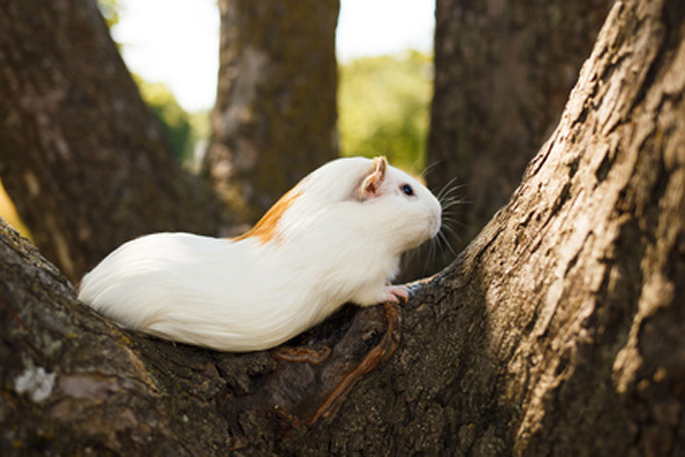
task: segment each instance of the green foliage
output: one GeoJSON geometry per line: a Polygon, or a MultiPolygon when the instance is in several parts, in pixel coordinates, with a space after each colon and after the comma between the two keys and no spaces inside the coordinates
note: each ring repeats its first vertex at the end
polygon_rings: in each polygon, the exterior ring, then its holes
{"type": "Polygon", "coordinates": [[[432,94],[432,57],[415,51],[410,51],[398,57],[384,56],[358,59],[339,67],[339,125],[342,155],[360,155],[370,157],[382,154],[386,155],[392,163],[406,169],[421,170],[425,164],[426,142],[429,120],[429,107],[432,94]]]}
{"type": "Polygon", "coordinates": [[[203,135],[207,136],[208,120],[206,112],[190,115],[182,108],[169,88],[164,83],[149,83],[134,74],[134,79],[138,85],[142,98],[160,123],[165,135],[171,146],[178,161],[187,163],[192,161],[194,145],[203,135]]]}

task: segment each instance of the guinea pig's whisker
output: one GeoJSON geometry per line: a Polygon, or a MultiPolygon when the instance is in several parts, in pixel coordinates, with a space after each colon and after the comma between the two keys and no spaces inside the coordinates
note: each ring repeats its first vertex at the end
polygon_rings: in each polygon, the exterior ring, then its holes
{"type": "Polygon", "coordinates": [[[450,225],[460,226],[458,227],[465,228],[466,224],[457,219],[456,219],[450,215],[443,215],[443,226],[444,228],[452,231],[452,233],[450,234],[456,235],[456,233],[450,225]]]}
{"type": "Polygon", "coordinates": [[[453,208],[467,203],[463,196],[457,195],[457,192],[464,188],[466,185],[453,185],[456,178],[452,178],[440,191],[437,198],[440,203],[442,211],[443,221],[456,222],[451,220],[450,216],[455,215],[453,208]]]}
{"type": "Polygon", "coordinates": [[[443,228],[445,230],[441,230],[440,233],[441,236],[444,241],[449,243],[450,238],[455,239],[458,241],[461,241],[461,238],[454,228],[448,225],[443,226],[443,228]]]}
{"type": "Polygon", "coordinates": [[[449,210],[454,207],[460,205],[465,204],[464,200],[460,198],[455,197],[452,199],[447,201],[441,202],[441,205],[443,213],[449,213],[448,209],[449,210]]]}
{"type": "Polygon", "coordinates": [[[467,203],[466,199],[462,196],[456,195],[456,189],[455,191],[451,191],[442,196],[439,200],[444,211],[446,207],[452,206],[455,204],[460,204],[467,203]]]}
{"type": "Polygon", "coordinates": [[[429,165],[421,172],[419,176],[423,179],[426,180],[427,177],[429,173],[433,171],[440,163],[440,161],[439,160],[434,162],[429,165]]]}
{"type": "MultiPolygon", "coordinates": [[[[434,239],[429,245],[429,258],[434,259],[439,251],[446,249],[455,257],[456,253],[450,241],[455,239],[460,241],[460,238],[453,226],[457,226],[464,227],[465,225],[458,220],[456,208],[457,207],[466,203],[464,197],[458,194],[467,186],[465,184],[457,185],[457,177],[453,177],[441,188],[436,197],[441,205],[442,215],[442,224],[440,230],[434,239]]],[[[423,172],[426,174],[439,163],[435,162],[423,172]]]]}
{"type": "Polygon", "coordinates": [[[454,177],[448,181],[442,188],[437,195],[438,200],[440,201],[455,192],[460,190],[466,186],[466,184],[454,185],[458,178],[454,177]]]}
{"type": "MultiPolygon", "coordinates": [[[[449,239],[445,233],[441,231],[438,236],[438,238],[450,252],[454,258],[458,255],[457,254],[452,247],[450,241],[449,243],[449,239]]],[[[448,227],[447,230],[452,234],[459,240],[459,236],[452,229],[448,227]]]]}

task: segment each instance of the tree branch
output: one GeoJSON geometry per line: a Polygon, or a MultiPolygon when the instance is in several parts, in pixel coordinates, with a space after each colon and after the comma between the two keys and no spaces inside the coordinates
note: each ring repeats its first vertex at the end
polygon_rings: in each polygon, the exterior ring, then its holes
{"type": "Polygon", "coordinates": [[[357,312],[351,308],[294,342],[312,348],[332,347],[332,354],[350,354],[344,370],[326,364],[284,361],[276,350],[251,354],[223,354],[151,339],[119,329],[76,302],[70,285],[33,248],[2,228],[0,291],[2,357],[2,454],[13,456],[32,449],[69,454],[86,447],[94,450],[221,454],[232,448],[244,453],[401,455],[446,452],[457,455],[552,454],[576,455],[677,454],[685,453],[684,404],[685,379],[685,318],[682,307],[685,285],[685,107],[682,95],[685,90],[685,6],[678,0],[645,3],[635,0],[616,4],[579,79],[557,130],[532,162],[511,200],[446,271],[412,288],[411,300],[400,308],[399,347],[392,353],[396,336],[392,316],[379,307],[357,312]],[[316,413],[348,378],[326,384],[327,375],[363,371],[379,360],[378,369],[356,381],[353,390],[326,415],[316,413]],[[382,357],[364,363],[371,352],[382,357]]]}

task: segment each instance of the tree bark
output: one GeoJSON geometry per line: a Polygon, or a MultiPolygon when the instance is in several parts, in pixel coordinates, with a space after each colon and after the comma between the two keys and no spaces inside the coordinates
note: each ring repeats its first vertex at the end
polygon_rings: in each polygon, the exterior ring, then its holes
{"type": "Polygon", "coordinates": [[[212,137],[205,160],[204,174],[209,177],[221,197],[239,210],[243,222],[251,224],[257,221],[275,202],[307,173],[338,155],[336,94],[337,86],[337,69],[335,57],[335,32],[339,7],[339,0],[308,0],[284,4],[277,2],[255,2],[247,0],[220,0],[221,17],[220,66],[217,99],[212,116],[212,137]]]}
{"type": "Polygon", "coordinates": [[[230,449],[239,454],[327,455],[682,455],[685,451],[685,331],[685,119],[685,5],[679,0],[644,2],[629,0],[615,4],[573,91],[558,127],[530,164],[512,198],[450,267],[428,281],[413,285],[410,300],[401,306],[400,328],[392,326],[394,308],[347,309],[294,343],[314,348],[333,347],[329,358],[320,364],[284,362],[276,350],[250,354],[224,354],[156,340],[121,330],[78,304],[66,281],[32,248],[4,227],[0,235],[0,341],[2,390],[0,412],[2,454],[116,452],[224,455],[230,449]],[[330,360],[352,373],[370,372],[355,384],[347,377],[335,380],[350,396],[321,388],[337,370],[330,360]],[[372,352],[378,365],[367,363],[372,352]]]}
{"type": "Polygon", "coordinates": [[[205,233],[219,232],[220,205],[209,187],[182,170],[171,158],[171,153],[160,128],[142,101],[94,3],[84,0],[49,2],[0,0],[0,161],[0,175],[22,218],[29,228],[37,245],[73,281],[78,281],[85,272],[121,243],[147,232],[166,230],[190,230],[205,233]]]}
{"type": "MultiPolygon", "coordinates": [[[[428,145],[428,165],[433,167],[427,176],[428,184],[436,190],[450,185],[457,190],[451,195],[463,202],[451,209],[455,234],[446,233],[454,251],[459,252],[475,237],[500,207],[504,205],[520,181],[523,170],[539,147],[554,129],[583,62],[588,57],[599,30],[613,2],[609,0],[510,2],[465,2],[461,0],[438,0],[436,8],[435,61],[435,85],[428,145]]],[[[437,272],[453,259],[448,249],[431,269],[437,272]]]]}

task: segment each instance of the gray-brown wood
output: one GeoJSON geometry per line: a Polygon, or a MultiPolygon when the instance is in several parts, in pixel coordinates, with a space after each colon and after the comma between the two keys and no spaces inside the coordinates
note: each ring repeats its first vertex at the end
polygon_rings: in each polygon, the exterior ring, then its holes
{"type": "MultiPolygon", "coordinates": [[[[301,374],[271,383],[275,360],[273,352],[237,355],[217,353],[150,339],[121,330],[76,304],[73,291],[57,271],[4,227],[0,235],[0,339],[1,369],[0,421],[2,454],[99,452],[156,453],[224,455],[230,448],[242,454],[319,455],[682,455],[685,451],[685,226],[685,5],[679,0],[644,2],[629,0],[615,5],[586,63],[557,129],[529,165],[522,182],[511,199],[449,268],[425,283],[413,286],[411,300],[401,306],[399,348],[353,387],[350,394],[324,420],[304,421],[281,407],[295,397],[308,401],[301,374]],[[249,396],[267,398],[266,407],[222,408],[249,396]]],[[[351,312],[312,331],[320,338],[342,331],[349,340],[340,348],[378,344],[387,328],[366,325],[377,317],[351,312]]],[[[299,365],[313,379],[323,379],[326,366],[306,363],[299,365]]],[[[313,395],[308,407],[319,408],[320,396],[313,395]]]]}
{"type": "Polygon", "coordinates": [[[284,436],[308,426],[329,423],[359,380],[394,353],[398,343],[397,310],[393,305],[367,308],[362,311],[348,306],[319,327],[296,338],[294,351],[283,348],[252,354],[218,353],[181,344],[177,345],[123,330],[77,301],[75,290],[54,266],[45,260],[27,240],[21,238],[0,218],[0,337],[0,395],[0,455],[25,455],[45,451],[56,456],[108,452],[183,455],[225,455],[226,451],[253,448],[261,453],[273,450],[284,436]]]}
{"type": "Polygon", "coordinates": [[[39,248],[74,282],[118,245],[144,233],[163,230],[190,230],[203,233],[219,232],[221,207],[208,186],[183,171],[171,158],[171,153],[160,128],[140,97],[136,87],[121,59],[94,2],[79,0],[55,2],[0,0],[0,162],[0,177],[39,248]]]}
{"type": "MultiPolygon", "coordinates": [[[[471,2],[460,0],[436,0],[435,87],[432,105],[427,165],[432,167],[426,178],[430,186],[438,190],[448,185],[458,188],[453,195],[464,202],[452,208],[453,228],[458,235],[448,237],[454,249],[458,253],[475,237],[500,207],[504,205],[520,182],[525,167],[556,126],[582,64],[588,57],[613,0],[587,0],[577,1],[553,0],[518,2],[511,1],[471,2]]],[[[452,260],[449,251],[445,250],[445,256],[433,268],[444,266],[452,260]]]]}
{"type": "Polygon", "coordinates": [[[212,136],[205,160],[203,174],[208,177],[221,197],[236,209],[242,222],[252,225],[286,192],[309,172],[338,155],[337,123],[337,67],[335,55],[335,33],[339,8],[339,0],[307,0],[295,2],[256,2],[249,0],[220,0],[221,26],[219,84],[216,103],[212,115],[212,136]]]}

